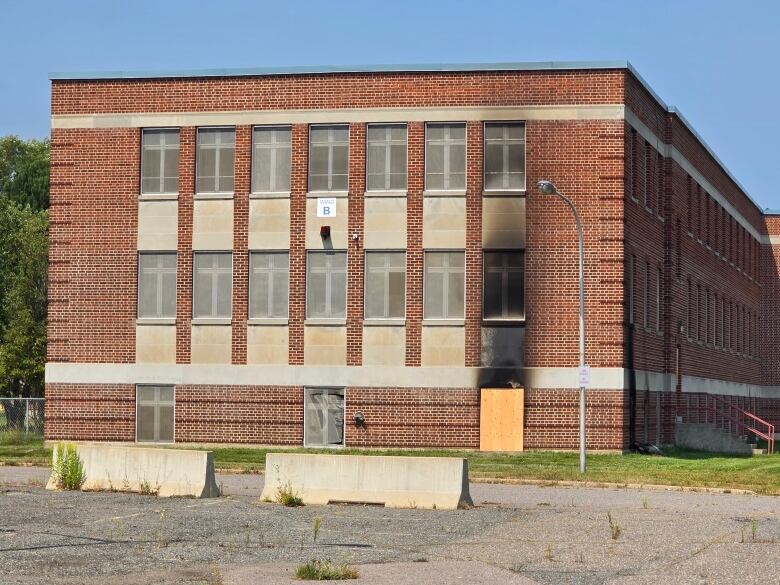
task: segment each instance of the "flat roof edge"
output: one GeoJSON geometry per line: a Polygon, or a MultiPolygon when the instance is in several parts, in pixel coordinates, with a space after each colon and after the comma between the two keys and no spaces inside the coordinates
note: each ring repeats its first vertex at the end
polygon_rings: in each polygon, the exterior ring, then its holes
{"type": "Polygon", "coordinates": [[[49,79],[53,81],[63,81],[184,78],[201,77],[227,77],[352,73],[396,73],[514,71],[575,70],[626,69],[631,67],[626,60],[605,60],[603,61],[558,61],[435,64],[388,64],[341,66],[332,65],[310,66],[227,68],[180,70],[125,70],[82,72],[49,72],[49,79]]]}

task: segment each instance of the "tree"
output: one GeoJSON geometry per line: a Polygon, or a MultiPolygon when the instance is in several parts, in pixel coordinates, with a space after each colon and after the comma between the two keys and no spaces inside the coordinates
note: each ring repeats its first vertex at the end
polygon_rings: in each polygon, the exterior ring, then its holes
{"type": "Polygon", "coordinates": [[[24,206],[28,205],[35,210],[47,209],[49,204],[49,183],[50,143],[48,139],[41,140],[33,139],[25,141],[16,136],[0,137],[0,195],[5,197],[24,206]]]}
{"type": "Polygon", "coordinates": [[[24,396],[42,396],[43,392],[46,345],[47,308],[48,227],[48,212],[19,207],[16,203],[0,197],[0,283],[0,385],[0,393],[7,395],[24,396]]]}

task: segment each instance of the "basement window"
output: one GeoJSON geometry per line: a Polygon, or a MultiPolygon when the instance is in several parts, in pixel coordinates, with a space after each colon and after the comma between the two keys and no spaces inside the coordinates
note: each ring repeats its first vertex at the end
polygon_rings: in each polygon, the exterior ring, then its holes
{"type": "Polygon", "coordinates": [[[153,442],[170,443],[174,442],[174,427],[175,391],[173,386],[137,386],[136,420],[136,442],[153,442]]]}
{"type": "Polygon", "coordinates": [[[344,445],[344,411],[345,393],[344,389],[320,388],[306,388],[305,396],[304,446],[331,447],[344,445]]]}

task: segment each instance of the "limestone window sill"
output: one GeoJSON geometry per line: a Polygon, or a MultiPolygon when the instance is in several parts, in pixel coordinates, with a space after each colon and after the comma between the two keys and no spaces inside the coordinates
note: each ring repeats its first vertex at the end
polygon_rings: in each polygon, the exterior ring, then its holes
{"type": "Polygon", "coordinates": [[[524,189],[511,190],[507,189],[508,190],[483,190],[482,197],[525,197],[528,190],[524,189]]]}
{"type": "Polygon", "coordinates": [[[287,191],[288,192],[254,192],[250,193],[249,198],[252,199],[287,199],[291,197],[291,192],[287,191]]]}
{"type": "Polygon", "coordinates": [[[404,190],[372,190],[370,191],[365,191],[364,196],[367,197],[399,197],[397,198],[407,197],[408,192],[404,190]]]}
{"type": "Polygon", "coordinates": [[[394,319],[390,318],[386,319],[363,319],[363,325],[372,327],[377,326],[402,327],[406,325],[406,319],[394,319]]]}
{"type": "Polygon", "coordinates": [[[176,325],[176,317],[173,318],[136,318],[136,325],[176,325]]]}
{"type": "Polygon", "coordinates": [[[336,319],[320,318],[309,318],[304,320],[304,326],[346,326],[346,319],[334,318],[336,319]]]}
{"type": "Polygon", "coordinates": [[[306,194],[306,198],[348,198],[348,191],[311,191],[306,194]]]}
{"type": "Polygon", "coordinates": [[[466,197],[466,189],[463,190],[423,190],[423,197],[466,197]]]}
{"type": "Polygon", "coordinates": [[[288,318],[251,318],[247,320],[247,325],[264,325],[283,326],[287,326],[289,322],[288,318]]]}
{"type": "Polygon", "coordinates": [[[462,327],[466,324],[464,319],[424,319],[422,322],[422,326],[439,327],[462,327]]]}
{"type": "Polygon", "coordinates": [[[169,201],[178,199],[178,193],[160,193],[158,194],[139,194],[139,201],[169,201]]]}
{"type": "Polygon", "coordinates": [[[223,193],[197,193],[192,197],[196,200],[229,200],[234,198],[234,192],[225,192],[223,193]]]}
{"type": "Polygon", "coordinates": [[[194,318],[190,321],[192,325],[231,325],[232,323],[231,318],[194,318]]]}

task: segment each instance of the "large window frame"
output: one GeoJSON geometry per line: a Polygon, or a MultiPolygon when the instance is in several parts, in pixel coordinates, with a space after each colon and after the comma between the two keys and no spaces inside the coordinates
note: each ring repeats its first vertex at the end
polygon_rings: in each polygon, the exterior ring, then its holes
{"type": "Polygon", "coordinates": [[[525,294],[526,290],[525,273],[525,250],[517,249],[485,249],[483,253],[482,310],[482,320],[492,322],[494,321],[524,323],[526,319],[525,308],[525,294]],[[501,279],[501,316],[488,316],[486,308],[488,281],[488,273],[499,274],[501,279]],[[509,301],[511,290],[510,279],[512,274],[518,274],[522,275],[522,316],[509,316],[509,301]],[[501,255],[501,266],[495,267],[488,267],[487,256],[490,255],[501,255]],[[510,265],[510,255],[515,255],[520,257],[519,267],[510,265]]]}
{"type": "Polygon", "coordinates": [[[405,320],[407,278],[406,265],[406,250],[366,250],[364,258],[364,320],[405,320]],[[381,316],[369,311],[369,275],[372,271],[380,275],[382,282],[383,307],[381,316]],[[392,293],[391,280],[391,274],[402,274],[401,304],[401,315],[391,315],[391,307],[395,304],[391,302],[392,293]],[[372,268],[369,261],[369,257],[375,257],[384,256],[384,266],[372,268]],[[395,266],[389,265],[388,260],[389,255],[401,256],[401,266],[400,270],[395,266]]]}
{"type": "Polygon", "coordinates": [[[306,292],[305,311],[306,319],[336,321],[346,321],[347,295],[348,255],[346,250],[308,250],[306,254],[306,292]],[[312,274],[325,274],[324,310],[315,315],[312,306],[313,301],[312,274]],[[342,273],[341,266],[334,266],[334,258],[343,258],[343,282],[344,286],[343,297],[344,305],[341,311],[339,306],[334,308],[334,276],[342,273]],[[326,267],[313,267],[312,259],[316,256],[326,257],[326,267]]]}
{"type": "MultiPolygon", "coordinates": [[[[346,431],[347,395],[345,387],[307,387],[304,388],[304,397],[303,446],[315,448],[329,448],[338,449],[345,447],[346,431]],[[331,442],[327,440],[327,436],[325,432],[322,433],[324,438],[323,442],[313,442],[309,435],[309,430],[312,416],[317,409],[311,405],[312,397],[319,393],[327,396],[336,395],[341,395],[340,414],[341,419],[340,424],[341,441],[337,442],[331,442]]],[[[324,414],[325,424],[321,425],[321,429],[329,429],[331,416],[335,416],[337,425],[339,415],[329,404],[319,409],[322,414],[324,414]]]]}
{"type": "Polygon", "coordinates": [[[157,197],[178,195],[179,187],[180,128],[161,127],[159,128],[144,128],[141,132],[141,154],[139,195],[152,198],[157,197]],[[151,152],[159,152],[159,162],[158,166],[159,176],[146,176],[147,159],[151,152]],[[165,172],[167,160],[175,154],[175,175],[167,176],[165,172]],[[146,144],[146,138],[154,134],[161,135],[160,144],[146,144]],[[148,190],[145,186],[145,181],[157,179],[159,189],[148,190]],[[163,142],[162,136],[172,136],[176,137],[175,144],[163,142]],[[172,180],[175,184],[175,189],[167,189],[165,184],[172,180]]]}
{"type": "Polygon", "coordinates": [[[140,384],[136,386],[135,409],[135,443],[172,444],[176,442],[176,386],[164,384],[162,385],[140,384]],[[142,439],[140,436],[140,428],[142,420],[141,411],[144,407],[153,409],[154,422],[153,423],[153,433],[154,437],[151,439],[142,439]],[[171,434],[170,438],[160,438],[160,408],[171,408],[171,434]],[[149,400],[143,400],[142,395],[144,390],[155,389],[155,395],[153,399],[149,400]],[[162,390],[171,390],[172,396],[170,400],[164,400],[161,398],[162,390]]]}
{"type": "Polygon", "coordinates": [[[349,186],[350,128],[349,124],[317,124],[309,126],[308,165],[308,191],[318,193],[326,193],[330,192],[341,193],[348,193],[349,186]],[[313,173],[313,148],[323,148],[323,144],[327,149],[327,174],[313,173]],[[334,171],[334,151],[335,147],[345,147],[345,152],[343,173],[334,171]],[[327,188],[312,188],[314,176],[327,178],[327,188]],[[322,130],[328,130],[328,141],[314,141],[315,134],[322,130]],[[346,130],[346,138],[337,140],[332,133],[336,130],[346,130]],[[339,184],[334,188],[334,177],[343,177],[343,185],[339,184]]]}
{"type": "Polygon", "coordinates": [[[233,254],[229,251],[193,251],[192,268],[193,273],[192,280],[192,318],[196,320],[230,320],[232,317],[232,302],[233,254]],[[211,301],[211,308],[208,314],[200,314],[197,312],[198,308],[197,298],[199,274],[202,269],[206,273],[210,273],[211,301]],[[223,315],[219,309],[219,275],[227,273],[229,269],[229,281],[230,285],[228,293],[228,308],[223,315]],[[212,256],[230,257],[230,269],[216,265],[212,262],[212,266],[199,268],[197,266],[197,260],[199,257],[212,256]]]}
{"type": "Polygon", "coordinates": [[[483,126],[483,184],[485,193],[504,192],[525,192],[527,188],[526,157],[527,153],[526,138],[526,126],[524,121],[498,121],[496,122],[485,122],[483,126]],[[487,164],[488,148],[491,144],[501,146],[502,154],[502,173],[489,173],[487,164]],[[514,144],[522,146],[522,171],[514,172],[510,170],[510,147],[514,144]],[[488,175],[500,175],[502,179],[502,187],[488,187],[488,175]],[[509,177],[514,174],[522,174],[522,186],[508,186],[509,177]],[[503,138],[488,138],[488,128],[503,128],[503,138]],[[513,127],[522,128],[522,138],[517,139],[508,137],[508,130],[513,127]]]}
{"type": "Polygon", "coordinates": [[[250,320],[256,319],[285,320],[289,318],[289,250],[251,250],[249,254],[249,297],[248,316],[250,320]],[[253,299],[258,286],[256,279],[259,273],[267,274],[266,307],[265,314],[256,314],[253,310],[255,303],[253,299]],[[277,299],[276,295],[280,292],[276,287],[279,274],[284,274],[284,300],[284,314],[276,314],[275,308],[277,299]],[[256,266],[256,260],[261,257],[267,257],[272,260],[269,266],[256,266]],[[284,268],[277,266],[274,259],[284,256],[284,268]]]}
{"type": "Polygon", "coordinates": [[[291,190],[292,156],[292,127],[288,125],[257,125],[252,127],[252,148],[251,191],[252,195],[272,195],[289,194],[291,190]],[[261,151],[269,153],[269,168],[268,188],[259,188],[259,173],[258,156],[261,151]],[[258,142],[257,138],[260,133],[270,133],[271,138],[270,142],[258,142]],[[284,170],[283,165],[286,156],[287,170],[286,178],[279,179],[284,170]],[[287,135],[288,142],[279,141],[279,138],[284,138],[283,134],[287,135]],[[279,168],[281,159],[282,169],[279,168]]]}
{"type": "Polygon", "coordinates": [[[423,321],[461,321],[465,320],[466,296],[465,280],[466,276],[465,261],[465,251],[454,249],[423,250],[423,321]],[[439,314],[430,314],[429,307],[429,296],[431,289],[431,285],[429,281],[429,273],[431,269],[440,269],[443,276],[441,295],[442,306],[439,314]],[[462,270],[462,289],[463,297],[462,309],[459,315],[450,314],[449,308],[450,302],[450,278],[452,274],[456,275],[462,270]],[[446,260],[447,265],[439,267],[430,267],[430,261],[432,254],[441,254],[446,260]],[[450,266],[450,254],[459,254],[463,260],[462,266],[450,266]]]}
{"type": "Polygon", "coordinates": [[[177,253],[168,251],[140,251],[137,258],[137,283],[136,306],[136,315],[138,320],[175,319],[176,315],[177,277],[177,253]],[[142,304],[144,281],[143,274],[147,270],[155,276],[155,283],[156,309],[153,314],[142,314],[142,304]],[[166,303],[164,298],[165,282],[165,276],[173,273],[173,301],[170,313],[166,313],[163,308],[166,303]],[[143,268],[143,258],[158,258],[156,267],[143,268]],[[173,258],[173,267],[163,266],[160,261],[161,257],[173,258]]]}
{"type": "Polygon", "coordinates": [[[425,190],[429,192],[448,192],[461,193],[466,191],[467,179],[467,152],[468,130],[466,122],[428,122],[425,127],[425,190]],[[431,152],[431,147],[442,147],[442,172],[435,175],[442,174],[442,186],[431,186],[431,177],[430,162],[432,157],[431,152]],[[453,147],[462,147],[463,151],[463,173],[451,172],[451,164],[454,159],[452,152],[453,147]],[[446,136],[442,138],[430,138],[431,128],[446,128],[446,136]],[[463,128],[463,138],[451,139],[451,129],[456,128],[463,128]],[[463,174],[463,185],[452,186],[452,176],[463,174]]]}
{"type": "Polygon", "coordinates": [[[391,192],[406,192],[408,185],[408,125],[404,123],[372,123],[367,125],[366,136],[366,166],[365,170],[366,192],[374,193],[391,192]],[[393,153],[399,150],[392,147],[403,146],[403,176],[402,184],[393,184],[393,177],[402,174],[392,172],[393,153]],[[382,147],[384,159],[383,163],[384,173],[371,173],[371,167],[373,158],[372,151],[372,146],[382,147]],[[385,137],[381,140],[371,139],[372,130],[378,130],[385,129],[385,137]],[[383,188],[372,186],[371,176],[383,177],[383,188]],[[403,139],[393,138],[391,133],[395,129],[403,129],[403,139]]]}
{"type": "Polygon", "coordinates": [[[210,126],[206,127],[198,127],[196,135],[196,161],[195,184],[196,190],[195,195],[207,198],[217,196],[233,195],[235,190],[235,159],[236,147],[234,126],[210,126]],[[204,164],[202,160],[205,150],[214,150],[214,175],[201,176],[201,171],[204,164]],[[227,154],[231,152],[232,162],[229,175],[220,174],[223,159],[227,154]],[[216,137],[214,144],[202,144],[202,137],[213,132],[216,137]],[[203,188],[201,182],[207,179],[213,179],[213,188],[203,188]],[[232,135],[232,144],[228,142],[221,142],[223,136],[226,131],[232,135]]]}

